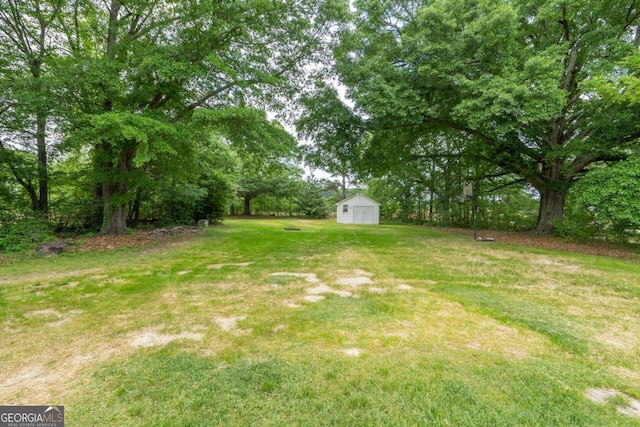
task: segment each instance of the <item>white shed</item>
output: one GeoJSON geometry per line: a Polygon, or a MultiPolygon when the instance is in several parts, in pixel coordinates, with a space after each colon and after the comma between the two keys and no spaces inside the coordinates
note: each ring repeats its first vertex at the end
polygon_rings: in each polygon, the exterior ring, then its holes
{"type": "Polygon", "coordinates": [[[337,203],[337,223],[344,224],[379,224],[380,203],[377,202],[359,193],[358,193],[337,203]]]}

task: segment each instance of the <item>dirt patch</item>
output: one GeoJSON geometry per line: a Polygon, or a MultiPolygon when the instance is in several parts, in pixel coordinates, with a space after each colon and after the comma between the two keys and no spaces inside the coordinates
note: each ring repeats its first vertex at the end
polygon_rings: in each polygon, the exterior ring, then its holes
{"type": "Polygon", "coordinates": [[[363,352],[363,350],[359,348],[348,348],[350,349],[345,349],[341,351],[346,355],[350,357],[359,357],[363,352]]]}
{"type": "Polygon", "coordinates": [[[594,337],[597,341],[607,346],[614,347],[618,349],[626,349],[631,350],[637,347],[639,339],[636,331],[630,330],[626,330],[618,326],[613,326],[608,328],[606,332],[598,335],[594,337]]]}
{"type": "Polygon", "coordinates": [[[60,318],[64,316],[61,313],[54,309],[45,309],[41,310],[38,310],[27,313],[25,313],[25,317],[32,318],[60,318]]]}
{"type": "Polygon", "coordinates": [[[226,263],[212,264],[207,266],[208,269],[220,269],[224,267],[232,266],[239,267],[245,267],[250,265],[254,263],[252,262],[242,262],[240,263],[226,263]]]}
{"type": "Polygon", "coordinates": [[[312,295],[319,295],[327,293],[332,293],[338,295],[342,297],[346,297],[351,296],[350,292],[336,290],[324,284],[319,284],[318,286],[306,289],[306,293],[312,295]]]}
{"type": "Polygon", "coordinates": [[[274,272],[276,273],[271,273],[269,276],[275,277],[280,276],[290,277],[303,278],[309,283],[320,283],[320,281],[316,274],[312,273],[305,273],[285,272],[274,272]]]}
{"type": "Polygon", "coordinates": [[[129,342],[132,347],[139,347],[141,348],[165,345],[173,341],[184,339],[199,341],[204,337],[204,333],[196,333],[184,332],[180,334],[160,334],[155,330],[151,330],[140,333],[134,335],[129,342]]]}
{"type": "Polygon", "coordinates": [[[373,276],[374,274],[361,269],[357,269],[353,272],[358,276],[373,276]]]}
{"type": "Polygon", "coordinates": [[[285,302],[285,305],[290,308],[302,308],[302,306],[301,305],[290,302],[285,302]]]}
{"type": "Polygon", "coordinates": [[[635,399],[619,391],[611,389],[595,388],[585,391],[585,397],[595,403],[600,404],[604,404],[616,401],[617,412],[634,417],[640,417],[640,400],[635,399]],[[622,404],[617,402],[624,402],[622,404]]]}
{"type": "Polygon", "coordinates": [[[236,316],[234,317],[216,317],[214,320],[220,329],[225,332],[240,332],[237,328],[237,321],[241,321],[246,319],[246,316],[236,316]]]}
{"type": "Polygon", "coordinates": [[[148,231],[134,231],[133,233],[119,236],[107,236],[103,235],[91,237],[78,237],[67,240],[68,245],[64,252],[75,252],[98,251],[111,250],[123,247],[141,247],[149,245],[155,242],[177,241],[203,233],[204,229],[200,227],[190,226],[178,226],[170,228],[161,228],[148,231]]]}
{"type": "Polygon", "coordinates": [[[398,290],[410,291],[414,289],[412,286],[405,284],[401,284],[397,286],[394,288],[398,290]]]}
{"type": "Polygon", "coordinates": [[[613,366],[609,368],[609,369],[616,374],[621,377],[628,379],[636,380],[640,380],[640,373],[631,370],[623,367],[615,366],[613,366]]]}
{"type": "MultiPolygon", "coordinates": [[[[539,235],[533,232],[508,232],[488,230],[478,230],[478,235],[494,238],[498,242],[534,247],[552,250],[558,250],[592,255],[596,255],[629,260],[640,261],[640,252],[637,247],[631,247],[627,248],[607,242],[575,242],[561,237],[539,235]]],[[[456,228],[445,228],[431,227],[432,230],[438,230],[466,235],[472,237],[473,235],[473,230],[456,228]]],[[[489,243],[480,242],[484,245],[489,243]]]]}
{"type": "Polygon", "coordinates": [[[375,283],[368,277],[364,276],[360,276],[358,277],[350,277],[340,278],[336,280],[336,283],[340,285],[353,286],[353,287],[367,284],[371,284],[375,283]]]}
{"type": "Polygon", "coordinates": [[[0,395],[4,404],[23,405],[27,396],[27,403],[34,404],[41,402],[55,400],[59,397],[52,390],[65,390],[70,382],[82,375],[82,370],[89,365],[102,362],[108,360],[124,348],[121,346],[104,343],[99,347],[84,346],[79,344],[68,347],[71,349],[83,351],[82,353],[74,353],[52,354],[25,364],[20,368],[5,376],[0,379],[0,395]]]}
{"type": "MultiPolygon", "coordinates": [[[[308,283],[317,285],[304,290],[307,295],[303,296],[302,300],[310,302],[317,302],[325,298],[324,294],[332,293],[344,297],[348,297],[352,295],[350,292],[337,290],[321,282],[315,273],[280,272],[276,272],[269,275],[271,277],[289,277],[302,278],[308,283]]],[[[292,303],[287,303],[289,307],[297,308],[298,306],[292,303]]]]}

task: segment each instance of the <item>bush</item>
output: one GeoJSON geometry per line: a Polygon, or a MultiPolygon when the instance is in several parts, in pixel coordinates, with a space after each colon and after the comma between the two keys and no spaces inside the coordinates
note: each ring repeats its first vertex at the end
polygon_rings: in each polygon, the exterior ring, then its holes
{"type": "Polygon", "coordinates": [[[632,157],[617,164],[590,172],[572,188],[568,198],[568,212],[567,219],[576,224],[573,228],[583,233],[604,233],[605,237],[623,241],[636,238],[638,229],[640,229],[640,200],[637,196],[640,192],[640,158],[632,157]]]}
{"type": "Polygon", "coordinates": [[[162,188],[160,204],[161,209],[159,219],[161,224],[165,225],[186,224],[195,224],[195,211],[198,205],[207,195],[207,191],[195,184],[189,183],[177,183],[174,185],[162,188]]]}
{"type": "Polygon", "coordinates": [[[51,225],[45,219],[39,218],[25,218],[16,221],[3,224],[0,228],[0,251],[9,253],[24,252],[33,249],[38,245],[47,241],[55,240],[51,225]]]}

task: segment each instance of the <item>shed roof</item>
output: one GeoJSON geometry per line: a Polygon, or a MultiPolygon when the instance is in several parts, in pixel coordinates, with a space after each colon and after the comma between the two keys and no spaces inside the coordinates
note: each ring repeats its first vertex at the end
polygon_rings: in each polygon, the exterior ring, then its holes
{"type": "Polygon", "coordinates": [[[381,206],[382,205],[378,202],[360,193],[357,193],[353,195],[336,203],[336,205],[340,205],[345,203],[346,202],[359,196],[366,199],[374,204],[381,206]]]}

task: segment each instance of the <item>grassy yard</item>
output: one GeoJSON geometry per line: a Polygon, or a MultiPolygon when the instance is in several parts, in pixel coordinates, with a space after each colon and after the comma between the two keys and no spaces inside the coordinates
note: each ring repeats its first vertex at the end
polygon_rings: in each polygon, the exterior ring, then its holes
{"type": "Polygon", "coordinates": [[[268,220],[228,220],[224,226],[209,228],[203,237],[145,249],[121,249],[108,252],[66,254],[58,257],[11,262],[0,267],[0,404],[25,405],[64,404],[67,426],[356,425],[547,426],[640,425],[640,394],[640,263],[474,241],[469,238],[410,226],[340,226],[328,221],[268,220]],[[285,231],[285,227],[298,227],[301,231],[285,231]]]}

